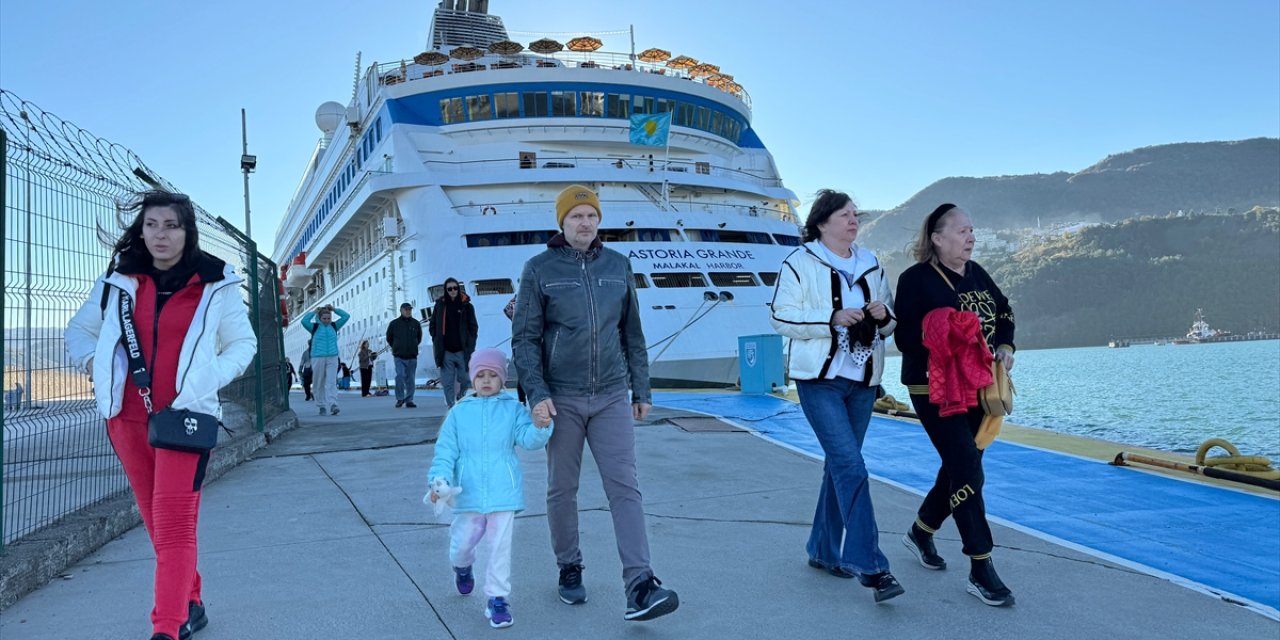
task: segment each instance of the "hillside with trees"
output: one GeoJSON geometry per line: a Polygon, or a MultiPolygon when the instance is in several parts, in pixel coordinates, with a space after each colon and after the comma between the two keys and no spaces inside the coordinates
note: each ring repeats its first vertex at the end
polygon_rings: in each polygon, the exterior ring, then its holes
{"type": "Polygon", "coordinates": [[[1032,228],[1057,224],[1112,222],[1143,215],[1163,215],[1174,212],[1227,213],[1246,211],[1256,206],[1280,207],[1280,138],[1257,138],[1239,141],[1172,144],[1146,147],[1114,155],[1078,172],[990,177],[951,177],[936,181],[893,210],[872,213],[859,238],[865,245],[881,251],[900,251],[915,235],[923,218],[940,203],[953,201],[971,212],[978,227],[989,230],[1032,228]]]}

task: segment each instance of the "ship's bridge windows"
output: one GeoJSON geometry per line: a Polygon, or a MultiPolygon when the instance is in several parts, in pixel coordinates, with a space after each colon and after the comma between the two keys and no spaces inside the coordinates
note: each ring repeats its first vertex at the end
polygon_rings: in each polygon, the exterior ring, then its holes
{"type": "Polygon", "coordinates": [[[447,124],[465,122],[464,107],[464,103],[461,97],[449,98],[440,100],[440,105],[442,117],[442,123],[447,124]]]}
{"type": "Polygon", "coordinates": [[[640,273],[633,273],[635,284],[635,289],[640,289],[649,288],[649,284],[644,275],[640,273]]]}
{"type": "Polygon", "coordinates": [[[759,272],[758,274],[765,286],[774,287],[778,277],[778,272],[759,272]]]}
{"type": "Polygon", "coordinates": [[[584,91],[580,93],[581,115],[588,117],[603,117],[605,112],[604,109],[604,92],[597,92],[584,91]]]}
{"type": "Polygon", "coordinates": [[[566,91],[553,91],[551,94],[551,116],[576,116],[575,92],[566,91]]]}
{"type": "Polygon", "coordinates": [[[632,99],[629,94],[611,94],[606,95],[606,115],[610,118],[629,118],[631,114],[631,105],[632,99]]]}
{"type": "Polygon", "coordinates": [[[658,288],[699,288],[708,286],[704,277],[701,273],[695,272],[665,272],[649,274],[654,286],[658,288]]]}
{"type": "Polygon", "coordinates": [[[506,294],[512,294],[516,292],[510,279],[488,279],[474,281],[474,288],[476,296],[506,294]]]}
{"type": "Polygon", "coordinates": [[[656,108],[656,98],[649,96],[636,96],[633,111],[633,113],[640,114],[648,114],[657,113],[656,108]]]}
{"type": "Polygon", "coordinates": [[[676,229],[646,228],[622,228],[618,229],[599,229],[598,234],[602,242],[670,242],[674,236],[679,241],[679,235],[676,229]]]}
{"type": "Polygon", "coordinates": [[[546,117],[548,114],[548,92],[523,92],[524,117],[546,117]]]}
{"type": "Polygon", "coordinates": [[[778,244],[788,246],[801,246],[801,241],[800,237],[783,234],[773,234],[774,239],[776,240],[778,244]]]}
{"type": "Polygon", "coordinates": [[[773,244],[769,233],[720,229],[689,229],[685,232],[689,234],[691,241],[753,244],[773,244]]]}
{"type": "Polygon", "coordinates": [[[741,287],[758,286],[758,282],[753,274],[749,272],[709,272],[709,276],[714,286],[721,287],[741,287]]]}
{"type": "Polygon", "coordinates": [[[467,246],[471,248],[504,246],[545,244],[557,232],[548,230],[535,230],[531,231],[519,231],[471,234],[466,235],[467,246]]]}
{"type": "Polygon", "coordinates": [[[519,117],[519,94],[515,92],[509,92],[507,93],[498,93],[494,94],[494,110],[497,118],[515,118],[519,117]]]}
{"type": "Polygon", "coordinates": [[[494,118],[489,95],[480,95],[478,96],[469,96],[466,98],[468,115],[470,121],[488,120],[494,118]]]}

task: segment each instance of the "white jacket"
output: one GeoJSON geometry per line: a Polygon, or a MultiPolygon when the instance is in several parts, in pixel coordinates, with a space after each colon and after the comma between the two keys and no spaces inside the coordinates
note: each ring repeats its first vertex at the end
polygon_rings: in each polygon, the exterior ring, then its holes
{"type": "MultiPolygon", "coordinates": [[[[772,305],[771,323],[776,332],[789,338],[788,368],[791,379],[813,380],[826,378],[837,348],[836,332],[830,321],[837,309],[845,307],[841,302],[843,291],[840,273],[823,258],[816,241],[811,241],[793,251],[784,261],[779,271],[772,305]]],[[[879,300],[885,304],[890,320],[878,330],[882,337],[888,337],[896,326],[892,296],[886,275],[873,252],[859,247],[855,277],[865,282],[864,293],[868,302],[879,300]]],[[[884,364],[884,342],[878,340],[872,356],[872,376],[866,382],[868,386],[879,386],[884,364]]]]}
{"type": "MultiPolygon", "coordinates": [[[[257,339],[249,320],[249,313],[240,294],[240,285],[243,281],[229,264],[223,269],[224,279],[204,284],[201,298],[181,348],[178,364],[177,395],[171,406],[222,417],[218,391],[242,373],[252,361],[257,351],[257,339]]],[[[114,417],[120,412],[128,369],[119,317],[119,295],[122,290],[136,300],[137,282],[133,277],[117,272],[97,280],[87,300],[72,318],[65,332],[65,345],[71,364],[83,373],[87,373],[89,363],[94,362],[93,388],[99,411],[104,418],[114,417]],[[103,287],[111,284],[105,310],[101,306],[103,287]]]]}

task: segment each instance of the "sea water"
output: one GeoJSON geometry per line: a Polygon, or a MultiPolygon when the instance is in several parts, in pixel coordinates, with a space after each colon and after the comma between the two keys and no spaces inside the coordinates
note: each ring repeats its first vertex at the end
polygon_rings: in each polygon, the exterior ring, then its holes
{"type": "MultiPolygon", "coordinates": [[[[1012,376],[1017,391],[1014,414],[1007,419],[1008,423],[1190,455],[1207,438],[1222,438],[1236,445],[1243,455],[1264,455],[1280,468],[1280,340],[1180,345],[1137,345],[1126,348],[1103,347],[1018,351],[1012,376]]],[[[883,378],[885,391],[908,404],[906,389],[900,382],[901,357],[889,357],[883,378]]]]}

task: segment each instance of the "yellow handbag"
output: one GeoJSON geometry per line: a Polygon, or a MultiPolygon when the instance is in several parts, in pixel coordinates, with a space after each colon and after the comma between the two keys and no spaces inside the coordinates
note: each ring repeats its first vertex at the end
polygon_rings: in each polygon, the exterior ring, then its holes
{"type": "Polygon", "coordinates": [[[992,371],[993,383],[980,391],[980,402],[985,414],[989,416],[1004,416],[1012,414],[1015,391],[1011,378],[1001,361],[997,359],[992,362],[992,371]]]}

